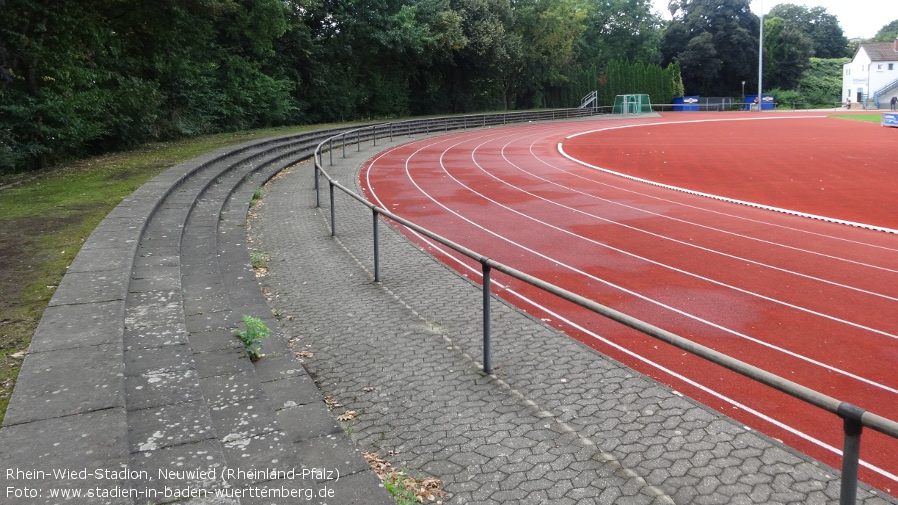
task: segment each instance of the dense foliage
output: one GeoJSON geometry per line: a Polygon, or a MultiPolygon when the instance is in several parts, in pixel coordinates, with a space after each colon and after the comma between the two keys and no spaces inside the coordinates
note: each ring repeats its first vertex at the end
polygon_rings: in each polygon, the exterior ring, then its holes
{"type": "MultiPolygon", "coordinates": [[[[743,80],[749,90],[758,90],[758,60],[760,19],[749,10],[751,0],[671,0],[670,5],[672,20],[664,29],[661,45],[662,63],[677,61],[681,65],[683,81],[690,94],[718,96],[738,96],[743,80]]],[[[786,3],[774,6],[764,17],[763,88],[794,89],[810,65],[811,58],[829,59],[850,57],[851,49],[837,18],[821,7],[809,7],[786,3]]]]}
{"type": "Polygon", "coordinates": [[[757,85],[759,18],[750,12],[750,0],[671,0],[670,11],[673,18],[664,31],[661,47],[663,62],[678,61],[682,68],[683,84],[689,93],[713,96],[732,96],[739,93],[742,80],[757,85]]]}
{"type": "Polygon", "coordinates": [[[0,86],[0,171],[27,166],[41,166],[57,157],[131,147],[152,138],[166,138],[267,125],[286,120],[294,106],[291,94],[295,84],[286,78],[274,55],[273,42],[287,31],[286,5],[276,0],[245,2],[229,0],[7,0],[0,2],[0,51],[4,72],[0,86]]]}
{"type": "Polygon", "coordinates": [[[660,18],[651,12],[649,0],[296,0],[0,0],[0,168],[0,172],[43,166],[66,157],[127,148],[146,141],[265,126],[502,109],[576,106],[581,95],[596,89],[596,81],[573,83],[572,76],[583,76],[585,67],[602,76],[610,60],[627,60],[641,65],[656,62],[660,18]]]}
{"type": "Polygon", "coordinates": [[[777,88],[770,90],[779,106],[787,108],[827,108],[841,105],[842,79],[841,75],[844,64],[849,62],[849,58],[826,59],[810,58],[806,69],[793,88],[777,88]]]}
{"type": "MultiPolygon", "coordinates": [[[[0,173],[44,166],[64,158],[127,148],[147,141],[268,126],[539,107],[573,107],[588,93],[599,90],[599,105],[610,105],[616,93],[649,93],[654,103],[668,103],[685,89],[689,94],[737,96],[741,81],[756,82],[759,19],[748,10],[749,0],[672,0],[673,19],[665,23],[645,0],[0,0],[0,173]]],[[[845,49],[841,32],[826,11],[778,6],[780,15],[769,20],[765,78],[782,87],[795,86],[811,56],[845,49]]]]}
{"type": "Polygon", "coordinates": [[[882,27],[877,33],[872,40],[874,42],[890,42],[898,39],[898,18],[890,23],[882,27]]]}
{"type": "MultiPolygon", "coordinates": [[[[805,35],[810,42],[811,56],[823,59],[828,59],[849,57],[848,48],[848,40],[845,36],[837,18],[822,7],[809,7],[792,4],[780,4],[773,7],[767,15],[768,17],[781,19],[786,26],[805,35]]],[[[765,35],[765,45],[768,40],[765,35]]]]}

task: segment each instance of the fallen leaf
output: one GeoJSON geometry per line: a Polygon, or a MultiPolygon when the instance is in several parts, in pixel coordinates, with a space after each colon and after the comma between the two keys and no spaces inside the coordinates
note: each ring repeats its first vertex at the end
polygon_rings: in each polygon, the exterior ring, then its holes
{"type": "Polygon", "coordinates": [[[343,422],[351,420],[355,418],[357,414],[354,410],[348,410],[336,418],[339,421],[343,421],[343,422]]]}

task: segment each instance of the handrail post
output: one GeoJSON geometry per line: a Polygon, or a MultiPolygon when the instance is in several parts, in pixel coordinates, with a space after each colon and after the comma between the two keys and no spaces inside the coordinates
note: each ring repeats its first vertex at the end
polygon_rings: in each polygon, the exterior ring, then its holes
{"type": "Polygon", "coordinates": [[[393,141],[393,122],[389,123],[389,137],[391,142],[393,141]]]}
{"type": "Polygon", "coordinates": [[[329,181],[330,205],[331,234],[332,237],[335,236],[335,193],[334,189],[335,189],[334,181],[329,181]]]}
{"type": "Polygon", "coordinates": [[[840,496],[840,505],[856,505],[858,479],[860,448],[861,436],[863,428],[862,419],[865,410],[843,401],[837,408],[837,413],[843,420],[844,441],[840,496]]]}
{"type": "Polygon", "coordinates": [[[373,126],[373,146],[376,146],[377,136],[376,126],[377,125],[373,126]]]}
{"type": "Polygon", "coordinates": [[[379,215],[377,209],[373,207],[373,243],[374,265],[374,282],[381,282],[380,269],[379,239],[379,215]]]}
{"type": "Polygon", "coordinates": [[[346,154],[346,133],[344,133],[343,132],[341,145],[342,149],[342,158],[344,158],[345,160],[346,154]]]}
{"type": "Polygon", "coordinates": [[[491,353],[490,311],[491,286],[490,277],[491,268],[488,263],[489,259],[485,257],[481,257],[480,262],[482,266],[483,281],[482,285],[483,297],[483,371],[488,374],[492,374],[491,353]]]}
{"type": "MultiPolygon", "coordinates": [[[[314,179],[316,198],[316,208],[320,207],[320,175],[319,170],[320,160],[319,163],[316,163],[314,169],[314,179]]],[[[319,159],[320,157],[320,151],[319,153],[319,159]]]]}
{"type": "Polygon", "coordinates": [[[361,147],[361,129],[357,130],[357,152],[360,152],[361,147]]]}
{"type": "Polygon", "coordinates": [[[330,166],[333,166],[333,138],[329,139],[329,160],[330,166]]]}

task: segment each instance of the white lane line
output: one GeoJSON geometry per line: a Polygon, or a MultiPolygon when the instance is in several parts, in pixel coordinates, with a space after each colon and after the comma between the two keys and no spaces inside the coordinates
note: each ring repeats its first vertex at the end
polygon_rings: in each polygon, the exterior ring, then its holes
{"type": "MultiPolygon", "coordinates": [[[[531,149],[531,154],[540,162],[559,172],[596,184],[620,191],[678,206],[714,214],[728,218],[786,230],[792,232],[810,235],[891,252],[898,252],[897,249],[819,233],[731,214],[672,200],[666,199],[587,178],[575,173],[561,169],[538,157],[531,149]]],[[[559,186],[618,206],[645,213],[651,216],[665,219],[756,242],[859,266],[880,270],[892,273],[898,273],[898,269],[894,269],[882,266],[841,257],[755,237],[658,213],[588,194],[566,186],[559,186]]],[[[604,173],[608,170],[602,168],[588,167],[604,173]]],[[[551,181],[545,180],[550,183],[555,184],[551,181]]]]}
{"type": "MultiPolygon", "coordinates": [[[[587,163],[564,152],[563,143],[559,142],[557,146],[559,153],[566,158],[574,162],[590,168],[627,179],[667,189],[721,201],[807,218],[894,234],[898,234],[898,230],[895,229],[812,214],[730,198],[657,182],[610,170],[587,163]]],[[[569,139],[588,134],[624,128],[649,127],[663,125],[712,122],[788,119],[824,118],[827,116],[805,116],[801,117],[782,117],[705,120],[687,121],[678,121],[662,123],[650,123],[611,127],[581,132],[565,137],[569,139]]]]}
{"type": "MultiPolygon", "coordinates": [[[[627,251],[575,233],[519,211],[497,201],[463,183],[450,173],[441,158],[441,166],[444,172],[458,184],[473,194],[496,206],[548,228],[584,241],[592,245],[610,250],[643,262],[664,268],[674,272],[706,282],[792,309],[866,331],[894,339],[898,339],[898,335],[830,315],[732,285],[627,251]]],[[[416,187],[425,195],[443,208],[468,222],[533,254],[541,254],[521,244],[516,243],[505,237],[476,223],[438,202],[415,183],[416,187]]],[[[556,259],[548,256],[542,256],[546,259],[573,270],[580,271],[556,259]]],[[[485,171],[481,165],[474,158],[477,148],[471,153],[472,161],[480,170],[485,171]]]]}
{"type": "MultiPolygon", "coordinates": [[[[409,171],[409,165],[407,161],[406,166],[407,177],[423,195],[447,211],[474,226],[512,245],[585,277],[653,304],[669,311],[733,335],[856,380],[898,395],[897,389],[769,343],[734,330],[687,312],[588,273],[555,258],[532,249],[473,221],[439,201],[420,186],[409,171]]],[[[596,246],[608,249],[663,268],[748,295],[821,317],[896,339],[898,336],[889,333],[808,309],[702,276],[643,257],[579,235],[513,209],[492,199],[468,186],[450,173],[441,156],[440,165],[446,175],[468,191],[499,207],[549,228],[585,241],[596,246]]],[[[471,153],[473,163],[483,170],[474,157],[479,145],[471,153]]],[[[485,139],[480,145],[487,143],[485,139]]]]}
{"type": "MultiPolygon", "coordinates": [[[[898,389],[886,385],[813,359],[734,330],[687,312],[588,273],[573,266],[530,248],[473,221],[442,203],[422,188],[410,173],[410,157],[405,164],[407,177],[420,193],[445,210],[481,230],[533,255],[544,259],[584,277],[625,293],[687,318],[769,348],[795,358],[897,395],[898,389]]],[[[440,157],[440,165],[444,173],[460,186],[475,195],[502,208],[562,233],[576,237],[596,245],[673,271],[775,303],[779,303],[791,308],[867,330],[865,326],[807,309],[685,271],[575,234],[568,230],[560,228],[510,208],[474,190],[460,181],[448,171],[443,159],[446,152],[460,142],[443,151],[440,157]]],[[[898,339],[898,335],[894,335],[874,328],[868,328],[871,333],[879,333],[888,337],[898,339]]],[[[471,152],[472,158],[479,146],[471,152]]],[[[472,161],[482,170],[477,161],[472,161]]],[[[483,141],[480,145],[487,143],[490,139],[483,141]]]]}
{"type": "MultiPolygon", "coordinates": [[[[554,206],[606,223],[681,245],[724,257],[751,264],[844,289],[892,301],[898,301],[898,297],[891,296],[799,272],[702,246],[610,219],[576,208],[561,203],[529,191],[508,181],[481,167],[483,173],[510,188],[554,206]]],[[[565,190],[573,194],[578,194],[596,200],[644,213],[651,216],[660,217],[667,217],[660,214],[622,203],[592,195],[586,192],[560,184],[554,182],[522,168],[506,157],[506,144],[502,149],[502,157],[509,165],[533,178],[565,190]]],[[[688,221],[675,219],[686,224],[694,224],[688,221]]],[[[740,237],[743,235],[730,232],[730,234],[740,237]]],[[[894,270],[884,269],[897,273],[898,271],[894,270]]]]}
{"type": "MultiPolygon", "coordinates": [[[[439,201],[432,195],[421,187],[410,172],[410,162],[413,156],[425,148],[421,147],[405,160],[405,169],[407,178],[421,194],[448,212],[477,228],[533,255],[544,259],[584,277],[647,302],[684,317],[792,357],[897,395],[898,389],[883,384],[775,345],[734,330],[674,307],[591,274],[514,241],[464,216],[439,201]]],[[[440,157],[441,168],[456,184],[487,201],[545,226],[605,248],[690,276],[753,296],[808,312],[812,314],[842,322],[840,319],[800,307],[703,277],[601,243],[575,234],[569,231],[541,221],[531,216],[526,215],[492,200],[461,182],[448,171],[443,160],[446,152],[465,141],[459,141],[443,151],[440,157]]],[[[870,328],[871,332],[898,339],[898,336],[870,328]]],[[[867,327],[846,321],[845,323],[858,326],[863,329],[867,327]]],[[[480,145],[486,144],[490,139],[483,141],[480,145]]]]}

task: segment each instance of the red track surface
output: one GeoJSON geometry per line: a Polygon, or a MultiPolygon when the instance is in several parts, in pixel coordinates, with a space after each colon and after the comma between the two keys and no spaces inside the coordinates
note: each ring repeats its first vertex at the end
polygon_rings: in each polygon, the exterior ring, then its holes
{"type": "MultiPolygon", "coordinates": [[[[898,414],[898,235],[765,210],[662,187],[601,171],[595,167],[697,192],[890,229],[898,229],[898,164],[893,157],[898,131],[876,125],[805,114],[783,118],[745,113],[679,113],[656,119],[599,121],[534,125],[464,133],[416,141],[393,149],[372,160],[361,173],[362,185],[373,202],[496,260],[766,370],[894,420],[898,414]]],[[[840,468],[841,421],[836,417],[510,279],[497,275],[501,296],[596,349],[746,424],[832,465],[840,468]]],[[[862,444],[862,480],[898,496],[898,442],[866,429],[862,444]]],[[[474,278],[480,266],[430,246],[435,255],[474,278]]]]}

